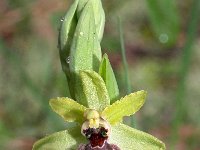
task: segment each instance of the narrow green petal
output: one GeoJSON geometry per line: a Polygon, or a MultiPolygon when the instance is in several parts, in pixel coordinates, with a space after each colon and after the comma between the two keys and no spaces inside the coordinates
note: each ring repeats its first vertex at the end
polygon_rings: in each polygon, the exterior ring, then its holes
{"type": "Polygon", "coordinates": [[[64,98],[66,97],[59,98],[59,97],[56,99],[51,99],[49,103],[52,109],[63,118],[64,118],[65,121],[72,122],[77,122],[81,124],[83,123],[84,119],[84,112],[86,109],[87,108],[82,105],[81,105],[75,101],[69,98],[64,98]]]}
{"type": "Polygon", "coordinates": [[[70,129],[55,133],[45,137],[46,138],[41,139],[34,144],[32,150],[76,150],[78,146],[80,143],[84,143],[86,142],[85,139],[81,134],[81,130],[80,128],[76,126],[76,127],[70,129]]]}
{"type": "Polygon", "coordinates": [[[120,122],[124,116],[129,116],[133,114],[139,110],[142,106],[144,104],[147,92],[143,91],[139,91],[134,93],[133,93],[126,96],[125,97],[109,106],[104,110],[103,109],[102,115],[110,124],[114,124],[120,122]]]}
{"type": "Polygon", "coordinates": [[[119,124],[115,126],[112,126],[112,130],[111,137],[109,142],[113,144],[116,144],[122,150],[165,150],[165,144],[161,141],[151,135],[141,131],[135,129],[127,126],[123,124],[119,124]]]}
{"type": "MultiPolygon", "coordinates": [[[[82,88],[85,97],[85,101],[81,100],[80,102],[85,104],[86,106],[90,108],[95,109],[98,111],[102,111],[104,109],[110,104],[110,100],[108,94],[105,84],[103,80],[98,73],[97,73],[93,71],[81,71],[80,73],[82,88]]],[[[80,90],[79,93],[81,92],[80,90]]]]}
{"type": "Polygon", "coordinates": [[[111,102],[111,104],[116,101],[119,95],[119,91],[116,79],[110,63],[108,58],[107,54],[104,54],[101,64],[100,63],[99,73],[103,79],[106,85],[106,87],[108,91],[111,102]]]}

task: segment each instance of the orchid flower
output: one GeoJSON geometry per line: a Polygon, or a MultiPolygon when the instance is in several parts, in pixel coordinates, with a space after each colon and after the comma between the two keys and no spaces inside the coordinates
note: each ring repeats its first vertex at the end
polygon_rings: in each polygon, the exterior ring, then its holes
{"type": "Polygon", "coordinates": [[[88,99],[88,108],[69,98],[65,97],[59,97],[55,99],[50,99],[50,105],[53,110],[62,117],[65,121],[70,122],[76,122],[77,124],[72,128],[59,132],[55,133],[44,138],[37,142],[34,146],[33,150],[66,150],[77,149],[84,146],[89,146],[94,149],[95,148],[103,149],[106,145],[104,144],[108,144],[114,147],[113,150],[118,148],[122,150],[164,150],[165,148],[164,144],[160,141],[154,137],[148,134],[138,130],[132,128],[122,123],[123,116],[129,116],[135,113],[141,108],[145,101],[146,95],[146,91],[139,91],[128,95],[124,97],[110,105],[110,100],[106,88],[105,84],[103,80],[96,72],[92,71],[83,71],[79,73],[84,87],[88,87],[89,84],[91,88],[86,88],[85,93],[89,95],[92,99],[88,99]],[[105,130],[104,134],[99,130],[102,128],[105,130]],[[94,130],[89,133],[86,132],[93,129],[94,130]],[[97,132],[96,134],[93,132],[97,132]],[[94,91],[87,91],[92,90],[94,91]]]}

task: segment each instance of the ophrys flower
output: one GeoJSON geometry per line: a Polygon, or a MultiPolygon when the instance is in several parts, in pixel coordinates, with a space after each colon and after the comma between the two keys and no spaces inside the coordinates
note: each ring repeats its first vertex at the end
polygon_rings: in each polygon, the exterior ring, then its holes
{"type": "MultiPolygon", "coordinates": [[[[65,121],[78,123],[73,127],[63,131],[50,135],[43,139],[37,142],[34,146],[33,150],[41,150],[50,149],[61,150],[80,149],[84,147],[85,149],[89,147],[94,148],[102,149],[106,146],[110,146],[114,148],[119,148],[122,150],[160,150],[165,149],[164,143],[163,143],[154,137],[148,134],[132,128],[125,125],[122,122],[123,117],[132,115],[140,109],[144,103],[146,96],[146,91],[139,91],[126,96],[115,102],[111,105],[104,105],[108,102],[102,102],[91,106],[93,106],[99,109],[92,108],[88,108],[84,106],[69,98],[62,97],[62,98],[59,97],[55,99],[50,99],[50,105],[55,112],[65,119],[65,121]],[[97,138],[96,142],[93,138],[97,138]],[[100,104],[101,106],[96,107],[100,104]]],[[[97,73],[91,71],[85,71],[92,79],[97,73]]]]}

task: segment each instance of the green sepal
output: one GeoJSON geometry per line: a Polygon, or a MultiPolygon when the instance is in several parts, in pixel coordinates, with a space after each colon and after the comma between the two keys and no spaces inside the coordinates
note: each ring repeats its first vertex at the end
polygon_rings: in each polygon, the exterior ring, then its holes
{"type": "Polygon", "coordinates": [[[111,105],[119,96],[119,91],[116,79],[112,68],[108,58],[107,54],[104,54],[104,55],[101,62],[100,66],[99,71],[100,76],[102,77],[106,85],[106,87],[108,91],[110,99],[111,103],[110,101],[111,105]]]}
{"type": "Polygon", "coordinates": [[[165,150],[165,144],[161,141],[151,135],[141,131],[135,129],[130,127],[123,124],[117,124],[116,126],[112,126],[112,131],[110,139],[110,143],[115,144],[122,150],[165,150]]]}
{"type": "Polygon", "coordinates": [[[67,130],[62,131],[49,135],[38,141],[33,145],[33,149],[31,150],[76,150],[81,143],[86,143],[85,137],[84,137],[80,134],[81,130],[80,127],[76,126],[76,127],[71,128],[67,130]]]}
{"type": "Polygon", "coordinates": [[[117,101],[103,110],[102,115],[111,125],[121,122],[124,116],[129,116],[133,114],[139,110],[142,106],[144,104],[147,92],[143,91],[137,91],[139,92],[132,93],[117,101]]]}
{"type": "Polygon", "coordinates": [[[55,99],[51,99],[49,103],[52,109],[63,118],[64,118],[65,121],[72,122],[79,122],[77,123],[82,124],[84,121],[84,112],[86,109],[87,108],[82,105],[81,105],[75,101],[69,98],[65,97],[59,97],[55,99]]]}
{"type": "Polygon", "coordinates": [[[94,109],[98,111],[101,111],[107,107],[110,103],[109,95],[108,94],[105,84],[103,80],[99,74],[93,71],[80,71],[80,80],[81,88],[78,89],[77,94],[79,94],[79,98],[77,98],[78,102],[89,108],[94,109]]]}
{"type": "Polygon", "coordinates": [[[70,51],[70,64],[69,62],[71,72],[79,73],[79,70],[92,70],[96,71],[98,70],[102,55],[101,52],[100,44],[97,37],[96,30],[95,22],[94,18],[94,14],[91,2],[90,3],[88,2],[84,8],[82,12],[78,21],[73,39],[72,45],[70,51]]]}

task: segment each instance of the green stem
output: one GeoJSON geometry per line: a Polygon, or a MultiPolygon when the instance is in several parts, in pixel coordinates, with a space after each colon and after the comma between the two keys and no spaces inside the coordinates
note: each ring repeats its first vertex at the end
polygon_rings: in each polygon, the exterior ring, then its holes
{"type": "MultiPolygon", "coordinates": [[[[126,93],[128,94],[132,92],[131,84],[129,75],[128,66],[126,55],[126,53],[124,52],[126,52],[125,48],[124,39],[122,26],[121,19],[122,18],[118,17],[118,25],[120,40],[121,49],[121,53],[123,65],[125,77],[125,84],[127,88],[126,91],[127,89],[126,93]]],[[[135,117],[132,116],[130,122],[131,120],[131,125],[132,127],[136,127],[136,122],[135,117]]]]}
{"type": "Polygon", "coordinates": [[[121,52],[123,65],[124,69],[125,79],[125,84],[127,87],[127,94],[131,93],[132,89],[131,91],[131,87],[130,80],[128,70],[128,65],[126,56],[125,51],[126,51],[125,48],[123,33],[122,25],[120,17],[118,19],[119,30],[120,38],[121,52]]]}
{"type": "Polygon", "coordinates": [[[200,1],[198,0],[194,0],[192,9],[191,10],[191,18],[189,22],[188,29],[186,36],[187,38],[185,44],[183,48],[182,58],[181,65],[179,73],[179,81],[177,89],[176,100],[176,108],[175,119],[173,123],[173,128],[174,130],[173,135],[174,139],[173,137],[174,144],[175,144],[178,138],[178,131],[177,131],[180,125],[183,123],[185,116],[187,112],[187,106],[185,98],[186,84],[186,79],[188,74],[192,56],[193,52],[192,46],[195,40],[198,27],[198,23],[200,18],[199,16],[200,12],[200,1]]]}

